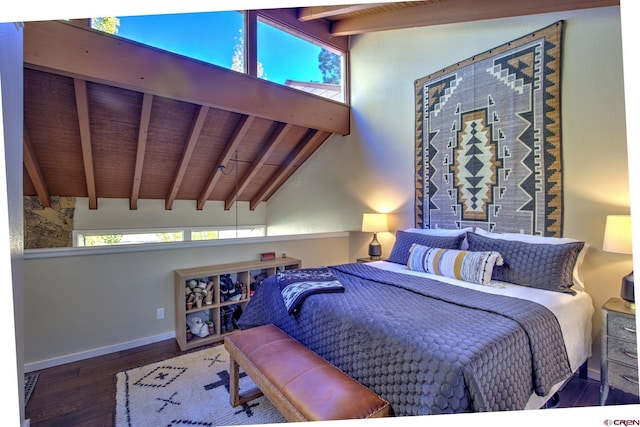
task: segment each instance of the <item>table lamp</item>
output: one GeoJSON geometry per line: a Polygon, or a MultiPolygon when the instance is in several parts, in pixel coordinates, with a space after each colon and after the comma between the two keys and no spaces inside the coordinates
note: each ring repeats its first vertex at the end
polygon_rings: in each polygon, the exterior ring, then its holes
{"type": "Polygon", "coordinates": [[[373,232],[373,238],[369,245],[369,257],[373,260],[381,260],[381,246],[377,239],[377,233],[388,231],[388,223],[386,214],[374,213],[364,213],[362,221],[362,232],[373,232]]]}
{"type": "MultiPolygon", "coordinates": [[[[606,219],[605,230],[603,244],[603,251],[624,254],[632,254],[631,216],[627,215],[608,215],[606,219]]],[[[629,308],[635,309],[634,284],[633,271],[622,279],[621,290],[620,296],[624,300],[629,308]]]]}

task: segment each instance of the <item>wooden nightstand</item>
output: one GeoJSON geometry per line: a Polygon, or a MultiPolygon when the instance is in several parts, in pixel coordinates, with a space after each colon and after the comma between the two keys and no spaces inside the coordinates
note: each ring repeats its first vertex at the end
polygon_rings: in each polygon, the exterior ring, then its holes
{"type": "Polygon", "coordinates": [[[601,367],[600,405],[605,405],[610,387],[638,396],[638,368],[637,335],[634,310],[626,306],[623,300],[619,298],[612,298],[605,303],[602,308],[602,344],[601,367]]]}

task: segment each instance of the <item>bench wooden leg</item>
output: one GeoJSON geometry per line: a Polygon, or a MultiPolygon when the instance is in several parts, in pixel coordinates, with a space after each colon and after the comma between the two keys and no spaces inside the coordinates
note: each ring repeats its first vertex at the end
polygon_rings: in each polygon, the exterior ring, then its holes
{"type": "Polygon", "coordinates": [[[232,358],[230,358],[230,377],[229,382],[230,402],[233,407],[240,405],[239,398],[239,366],[237,362],[232,358]]]}
{"type": "Polygon", "coordinates": [[[262,396],[263,394],[257,387],[252,389],[241,395],[239,387],[239,378],[240,374],[239,370],[239,366],[236,360],[232,357],[230,357],[230,373],[229,384],[230,402],[233,407],[235,407],[262,396]]]}

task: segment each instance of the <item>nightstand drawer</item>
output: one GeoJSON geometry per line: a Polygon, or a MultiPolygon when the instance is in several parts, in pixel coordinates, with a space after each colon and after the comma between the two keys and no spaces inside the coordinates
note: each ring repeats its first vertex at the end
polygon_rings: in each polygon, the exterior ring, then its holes
{"type": "Polygon", "coordinates": [[[633,342],[621,340],[613,337],[607,337],[607,354],[609,359],[619,362],[634,366],[637,366],[638,362],[638,357],[636,344],[633,342]]]}
{"type": "Polygon", "coordinates": [[[609,313],[607,324],[607,335],[625,339],[636,343],[636,330],[635,319],[634,317],[612,312],[613,313],[609,313]]]}
{"type": "Polygon", "coordinates": [[[600,405],[606,404],[610,387],[639,396],[638,372],[637,343],[635,310],[628,306],[621,298],[610,298],[602,307],[602,332],[601,367],[600,405]]]}
{"type": "Polygon", "coordinates": [[[622,391],[636,395],[638,395],[638,376],[637,363],[635,368],[609,361],[608,364],[608,385],[622,391]]]}

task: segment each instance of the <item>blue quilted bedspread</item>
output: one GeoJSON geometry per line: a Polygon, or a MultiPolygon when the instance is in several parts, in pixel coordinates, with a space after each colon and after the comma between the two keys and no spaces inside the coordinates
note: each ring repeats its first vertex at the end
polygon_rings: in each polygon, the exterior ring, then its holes
{"type": "Polygon", "coordinates": [[[245,309],[239,322],[242,329],[272,323],[390,402],[396,416],[523,409],[532,392],[544,396],[554,384],[567,378],[571,373],[560,327],[554,315],[542,305],[521,299],[489,294],[423,278],[383,270],[364,264],[346,264],[329,268],[346,290],[341,293],[328,293],[309,296],[294,316],[287,313],[275,276],[263,281],[245,309]]]}

